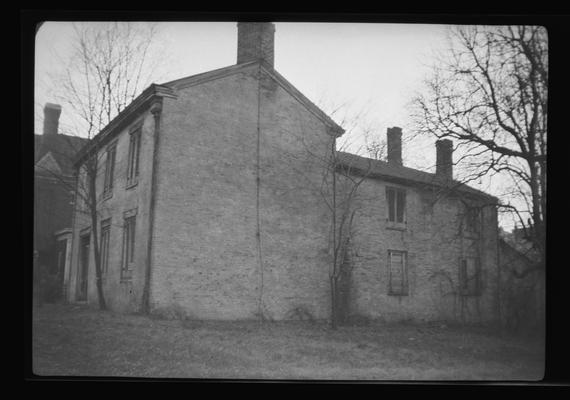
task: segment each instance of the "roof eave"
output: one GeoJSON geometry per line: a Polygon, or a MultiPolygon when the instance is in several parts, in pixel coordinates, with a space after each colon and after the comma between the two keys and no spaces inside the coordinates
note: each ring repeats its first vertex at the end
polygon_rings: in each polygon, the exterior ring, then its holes
{"type": "Polygon", "coordinates": [[[107,141],[116,134],[124,127],[143,112],[150,106],[153,100],[166,97],[173,98],[177,97],[172,88],[164,85],[152,84],[138,96],[124,109],[106,126],[96,135],[80,150],[73,163],[74,167],[80,165],[87,155],[99,146],[107,141]]]}

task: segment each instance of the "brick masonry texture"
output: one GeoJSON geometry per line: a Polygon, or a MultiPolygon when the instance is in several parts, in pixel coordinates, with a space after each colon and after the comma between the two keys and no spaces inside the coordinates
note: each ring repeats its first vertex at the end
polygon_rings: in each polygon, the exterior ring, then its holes
{"type": "MultiPolygon", "coordinates": [[[[234,73],[178,89],[175,98],[165,98],[162,107],[156,183],[156,197],[152,243],[151,311],[178,310],[190,318],[211,319],[251,319],[259,317],[260,303],[264,317],[278,320],[291,318],[294,308],[302,307],[319,319],[329,318],[330,311],[329,269],[332,261],[330,240],[331,216],[319,192],[326,157],[334,141],[326,125],[255,63],[234,73]]],[[[431,320],[464,318],[472,321],[494,319],[496,262],[496,214],[494,209],[486,208],[481,242],[459,233],[460,201],[447,197],[430,206],[435,194],[424,188],[399,185],[407,191],[406,228],[403,232],[386,227],[385,181],[368,178],[359,190],[353,245],[355,253],[350,303],[351,313],[389,320],[409,318],[431,320]],[[484,287],[482,296],[467,298],[451,294],[445,273],[457,284],[459,257],[479,253],[482,262],[484,287]],[[397,297],[387,295],[387,253],[389,249],[408,251],[409,296],[397,297]]],[[[128,146],[128,126],[118,135],[114,193],[112,198],[101,202],[101,219],[112,218],[109,272],[105,279],[107,299],[111,309],[135,311],[140,308],[147,252],[154,127],[154,117],[146,110],[140,118],[144,119],[139,184],[133,189],[125,189],[128,146]],[[123,212],[137,207],[136,269],[131,283],[120,282],[123,212]]],[[[73,265],[78,265],[79,232],[90,224],[80,213],[75,213],[73,265]]],[[[94,268],[90,268],[89,302],[96,304],[94,268]]],[[[71,285],[70,296],[74,298],[76,285],[71,285]]]]}
{"type": "MultiPolygon", "coordinates": [[[[99,150],[98,161],[101,167],[97,177],[97,190],[99,221],[98,232],[100,236],[100,222],[109,218],[111,219],[108,273],[104,277],[104,288],[108,305],[112,309],[131,312],[140,310],[148,236],[150,192],[152,165],[154,122],[153,116],[147,111],[119,133],[111,143],[117,143],[113,191],[111,198],[104,199],[102,195],[106,146],[99,150]],[[121,281],[120,276],[123,246],[122,247],[124,212],[137,209],[136,222],[135,267],[131,281],[121,281]],[[127,188],[127,163],[129,147],[129,127],[142,122],[139,174],[138,184],[127,188]]],[[[78,282],[77,271],[79,263],[79,240],[80,234],[91,227],[91,220],[89,215],[79,209],[81,201],[77,198],[74,223],[73,238],[72,265],[76,267],[71,269],[70,284],[68,296],[71,300],[75,300],[78,282]]],[[[97,305],[97,294],[95,280],[95,265],[93,247],[93,238],[91,234],[91,246],[89,262],[88,302],[97,305]]]]}
{"type": "MultiPolygon", "coordinates": [[[[176,100],[167,100],[164,105],[157,197],[153,267],[152,300],[154,308],[182,307],[191,317],[224,319],[255,318],[262,285],[264,312],[268,318],[284,319],[293,307],[303,305],[322,318],[327,317],[327,264],[321,255],[327,244],[328,225],[321,204],[301,192],[297,170],[307,168],[306,146],[312,146],[324,153],[333,139],[325,133],[325,126],[266,75],[259,83],[257,78],[258,68],[254,67],[241,73],[181,90],[176,100]],[[259,171],[260,175],[259,212],[261,263],[256,239],[257,225],[257,180],[258,103],[259,107],[259,171]]],[[[318,171],[313,171],[310,187],[318,184],[318,171]]]]}
{"type": "Polygon", "coordinates": [[[431,205],[438,193],[429,189],[369,179],[360,187],[354,207],[358,209],[354,223],[355,231],[353,243],[355,256],[352,280],[353,285],[350,298],[351,313],[386,320],[416,319],[421,320],[442,320],[489,321],[496,318],[497,230],[496,212],[493,207],[483,207],[482,237],[483,243],[463,232],[461,221],[463,209],[459,199],[449,197],[443,198],[431,205]],[[481,296],[461,296],[456,293],[459,275],[459,258],[478,255],[481,259],[483,292],[481,296]],[[389,276],[388,263],[388,250],[407,251],[409,292],[407,296],[388,295],[389,276]],[[406,224],[403,230],[390,229],[387,220],[386,186],[397,187],[406,190],[406,224]]]}

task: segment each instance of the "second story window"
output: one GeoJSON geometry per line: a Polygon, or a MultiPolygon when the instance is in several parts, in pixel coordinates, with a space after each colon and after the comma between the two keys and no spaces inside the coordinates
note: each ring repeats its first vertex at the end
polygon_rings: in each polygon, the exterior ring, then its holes
{"type": "Polygon", "coordinates": [[[107,149],[106,156],[105,166],[104,185],[103,196],[108,197],[112,195],[113,187],[113,183],[115,166],[116,150],[116,145],[112,145],[107,149]]]}
{"type": "Polygon", "coordinates": [[[387,221],[394,225],[405,225],[405,220],[406,194],[405,190],[392,187],[386,187],[386,195],[388,210],[387,221]]]}
{"type": "Polygon", "coordinates": [[[460,259],[459,274],[459,291],[462,296],[480,296],[482,291],[481,280],[481,271],[479,258],[473,257],[471,258],[464,258],[460,259]]]}
{"type": "Polygon", "coordinates": [[[140,127],[130,132],[130,137],[128,158],[127,173],[127,186],[135,185],[138,181],[139,169],[139,157],[140,151],[141,133],[141,129],[140,127]]]}

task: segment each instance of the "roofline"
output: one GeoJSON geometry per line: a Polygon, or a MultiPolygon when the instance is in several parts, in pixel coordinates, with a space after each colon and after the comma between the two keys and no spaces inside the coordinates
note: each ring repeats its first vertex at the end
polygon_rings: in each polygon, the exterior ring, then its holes
{"type": "Polygon", "coordinates": [[[240,72],[251,67],[258,66],[298,101],[309,111],[323,122],[330,129],[329,134],[335,137],[339,137],[343,135],[345,130],[335,122],[323,111],[309,99],[269,64],[262,60],[256,60],[241,64],[236,64],[199,74],[179,79],[162,84],[164,86],[168,86],[178,90],[197,85],[210,81],[232,75],[240,72]]]}
{"type": "Polygon", "coordinates": [[[499,243],[507,247],[516,253],[527,261],[531,264],[537,264],[537,261],[532,260],[530,257],[507,242],[503,237],[499,237],[498,239],[499,243]]]}
{"type": "MultiPolygon", "coordinates": [[[[402,183],[407,184],[411,183],[415,185],[424,185],[432,187],[436,187],[459,191],[463,193],[477,197],[490,199],[494,203],[499,203],[499,199],[496,197],[471,187],[463,183],[454,180],[446,182],[438,182],[434,174],[434,181],[432,182],[426,182],[409,178],[371,171],[366,177],[372,179],[376,179],[390,181],[397,183],[402,183]],[[448,184],[452,182],[452,186],[448,184]]],[[[365,172],[362,168],[341,160],[339,162],[339,166],[349,168],[349,172],[353,171],[361,174],[365,172]]],[[[373,162],[380,161],[369,158],[360,156],[350,153],[345,153],[373,162]]],[[[430,173],[407,167],[405,167],[423,173],[429,174],[430,173]]]]}
{"type": "Polygon", "coordinates": [[[106,126],[85,145],[78,153],[73,164],[76,168],[80,164],[91,151],[98,145],[100,145],[109,140],[115,135],[126,125],[141,114],[145,108],[150,106],[152,101],[158,98],[160,99],[165,97],[174,98],[178,97],[170,87],[153,83],[148,87],[124,109],[106,126]]]}

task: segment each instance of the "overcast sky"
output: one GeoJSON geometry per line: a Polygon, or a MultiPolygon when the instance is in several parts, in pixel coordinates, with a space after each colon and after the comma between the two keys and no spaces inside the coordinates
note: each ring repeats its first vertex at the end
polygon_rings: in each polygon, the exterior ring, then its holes
{"type": "MultiPolygon", "coordinates": [[[[405,106],[427,72],[425,67],[434,51],[444,48],[446,44],[443,25],[386,24],[379,23],[275,23],[275,68],[312,101],[325,107],[346,104],[345,110],[353,114],[365,112],[365,121],[384,139],[387,126],[398,126],[408,128],[408,111],[405,106]]],[[[236,22],[212,23],[163,22],[158,24],[159,32],[158,39],[166,61],[157,76],[157,84],[187,76],[235,64],[237,52],[237,26],[236,22]]],[[[55,53],[65,58],[68,51],[73,31],[70,22],[47,22],[39,29],[36,41],[36,133],[40,133],[43,120],[42,108],[45,102],[55,102],[49,72],[56,72],[63,65],[54,58],[55,53]]],[[[61,120],[64,125],[70,110],[63,109],[61,120]]]]}
{"type": "MultiPolygon", "coordinates": [[[[445,25],[363,23],[275,23],[275,68],[307,97],[328,112],[334,107],[344,103],[347,116],[363,114],[358,122],[371,129],[376,139],[385,140],[387,127],[399,126],[404,129],[403,161],[405,165],[434,173],[435,155],[435,138],[429,138],[409,144],[405,142],[413,129],[409,116],[408,104],[415,91],[420,89],[422,80],[428,73],[434,54],[448,48],[445,25]]],[[[161,83],[235,64],[237,60],[237,24],[233,22],[214,23],[210,22],[159,22],[157,41],[162,51],[163,66],[157,73],[155,83],[161,83]]],[[[35,133],[41,133],[43,121],[43,105],[47,102],[56,102],[51,75],[63,67],[56,54],[64,59],[68,53],[73,30],[71,22],[47,22],[39,29],[36,39],[36,60],[35,133]]],[[[353,153],[360,151],[364,139],[356,132],[350,139],[353,153]]],[[[69,126],[70,110],[63,107],[60,124],[69,126]]],[[[472,181],[471,186],[492,192],[489,181],[478,184],[472,181]]],[[[342,126],[350,131],[351,126],[342,126]]]]}

